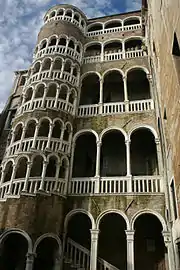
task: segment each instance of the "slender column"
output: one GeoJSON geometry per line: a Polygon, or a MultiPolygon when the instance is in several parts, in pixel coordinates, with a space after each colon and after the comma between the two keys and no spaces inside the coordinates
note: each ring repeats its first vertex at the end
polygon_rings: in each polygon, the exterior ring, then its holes
{"type": "Polygon", "coordinates": [[[11,195],[12,191],[12,187],[14,178],[15,176],[16,170],[16,166],[14,163],[13,168],[13,169],[10,182],[8,193],[8,195],[11,195]]]}
{"type": "Polygon", "coordinates": [[[126,57],[125,52],[125,44],[126,43],[122,42],[122,47],[123,59],[127,58],[126,57]]]}
{"type": "Polygon", "coordinates": [[[12,135],[10,143],[10,147],[14,141],[15,136],[15,132],[13,131],[12,130],[12,135]]]}
{"type": "Polygon", "coordinates": [[[20,114],[22,114],[23,110],[23,106],[25,102],[26,96],[27,95],[23,94],[23,98],[21,103],[20,106],[21,106],[20,109],[20,114]]]}
{"type": "Polygon", "coordinates": [[[127,270],[134,270],[134,237],[135,231],[133,230],[126,230],[126,234],[127,246],[127,270]]]}
{"type": "Polygon", "coordinates": [[[34,134],[33,141],[31,149],[35,149],[35,148],[37,137],[39,131],[40,125],[38,124],[36,124],[36,128],[34,134]]]}
{"type": "Polygon", "coordinates": [[[35,95],[35,94],[36,93],[34,89],[33,91],[30,103],[29,110],[33,109],[32,108],[35,95]]]}
{"type": "Polygon", "coordinates": [[[65,55],[67,53],[69,41],[69,38],[67,38],[65,50],[65,55]]]}
{"type": "Polygon", "coordinates": [[[32,162],[28,162],[27,165],[27,169],[25,179],[24,186],[22,192],[27,192],[28,182],[31,170],[32,166],[32,162]]]}
{"type": "Polygon", "coordinates": [[[53,270],[60,270],[61,268],[60,269],[61,263],[61,259],[59,254],[58,253],[55,257],[54,261],[54,265],[53,270]]]}
{"type": "Polygon", "coordinates": [[[42,71],[43,64],[41,62],[41,64],[40,68],[38,72],[38,76],[37,80],[40,80],[40,75],[42,71]]]}
{"type": "Polygon", "coordinates": [[[63,138],[64,136],[65,127],[63,126],[61,130],[60,139],[60,151],[62,151],[63,138]]]}
{"type": "Polygon", "coordinates": [[[44,186],[45,178],[46,170],[48,163],[47,161],[43,161],[43,167],[41,177],[41,181],[39,190],[44,191],[44,186]]]}
{"type": "Polygon", "coordinates": [[[169,231],[163,231],[162,234],[164,238],[164,242],[167,249],[168,255],[168,260],[169,270],[174,270],[176,269],[175,264],[175,258],[173,250],[174,246],[173,248],[173,243],[171,237],[171,235],[169,231]]]}
{"type": "Polygon", "coordinates": [[[125,142],[126,146],[126,155],[127,169],[127,176],[131,176],[131,167],[130,152],[130,145],[131,141],[130,140],[126,140],[125,142]]]}
{"type": "Polygon", "coordinates": [[[56,165],[56,169],[55,180],[55,184],[54,191],[57,192],[58,192],[57,187],[58,189],[58,183],[59,175],[61,164],[59,161],[56,165]]]}
{"type": "MultiPolygon", "coordinates": [[[[157,164],[159,172],[159,173],[162,177],[163,173],[163,169],[162,156],[160,143],[159,139],[155,139],[156,146],[157,156],[157,163],[159,164],[157,164]]],[[[163,183],[161,183],[161,190],[162,188],[161,192],[165,191],[164,190],[163,183]]]]}
{"type": "Polygon", "coordinates": [[[19,151],[22,150],[22,143],[24,139],[26,131],[26,127],[24,127],[22,133],[19,146],[19,151]]]}
{"type": "Polygon", "coordinates": [[[54,107],[57,108],[58,100],[60,89],[60,87],[57,87],[56,91],[56,95],[55,100],[54,107]]]}
{"type": "Polygon", "coordinates": [[[54,59],[53,61],[52,59],[51,64],[49,71],[49,77],[51,77],[53,69],[54,63],[54,59]]]}
{"type": "Polygon", "coordinates": [[[74,156],[76,144],[75,142],[72,142],[71,153],[70,165],[69,176],[69,180],[70,182],[72,178],[73,166],[74,156]]]}
{"type": "Polygon", "coordinates": [[[104,45],[102,43],[101,50],[101,62],[105,61],[104,60],[104,45]]]}
{"type": "Polygon", "coordinates": [[[44,108],[45,102],[46,97],[48,89],[46,86],[44,89],[44,94],[43,95],[41,107],[44,108]]]}
{"type": "Polygon", "coordinates": [[[127,76],[123,76],[124,90],[124,96],[125,110],[127,113],[129,110],[129,102],[128,97],[127,82],[127,76]]]}
{"type": "Polygon", "coordinates": [[[66,101],[65,110],[67,110],[69,100],[70,92],[69,90],[66,97],[66,101]]]}
{"type": "Polygon", "coordinates": [[[101,142],[99,141],[97,142],[97,146],[96,161],[96,170],[95,177],[99,177],[100,175],[100,156],[101,146],[101,142]]]}
{"type": "Polygon", "coordinates": [[[90,263],[90,270],[96,270],[97,268],[97,256],[98,246],[98,242],[99,230],[97,229],[93,229],[89,230],[91,231],[91,248],[90,263]]]}
{"type": "Polygon", "coordinates": [[[26,266],[25,270],[32,270],[33,269],[34,255],[36,254],[31,253],[27,253],[26,258],[26,266]]]}
{"type": "Polygon", "coordinates": [[[0,182],[0,186],[3,184],[6,171],[5,169],[2,169],[2,172],[0,182]]]}
{"type": "Polygon", "coordinates": [[[60,73],[60,78],[64,77],[63,76],[64,69],[65,63],[63,60],[60,73]]]}
{"type": "Polygon", "coordinates": [[[99,92],[100,90],[99,97],[99,114],[102,114],[103,108],[103,79],[102,78],[99,80],[100,84],[100,89],[99,92]]]}
{"type": "Polygon", "coordinates": [[[51,148],[50,147],[51,139],[54,126],[55,125],[51,123],[50,126],[48,136],[48,140],[46,148],[47,149],[51,148]]]}

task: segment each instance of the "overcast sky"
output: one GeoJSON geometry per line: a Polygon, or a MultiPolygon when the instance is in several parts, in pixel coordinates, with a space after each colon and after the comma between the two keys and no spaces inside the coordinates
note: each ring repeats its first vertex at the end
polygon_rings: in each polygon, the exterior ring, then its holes
{"type": "Polygon", "coordinates": [[[9,94],[11,90],[14,77],[14,71],[16,70],[27,69],[31,62],[33,49],[35,45],[38,32],[42,24],[42,19],[44,14],[51,6],[64,3],[68,4],[72,4],[78,7],[86,14],[88,18],[107,15],[115,13],[126,12],[141,9],[141,0],[63,0],[65,1],[57,0],[0,0],[0,8],[1,12],[0,21],[0,111],[2,110],[9,94]]]}

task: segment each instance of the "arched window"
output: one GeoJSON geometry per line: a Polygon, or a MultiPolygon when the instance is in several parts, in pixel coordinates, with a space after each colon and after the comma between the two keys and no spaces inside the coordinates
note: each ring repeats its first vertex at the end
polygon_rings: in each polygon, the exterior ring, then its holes
{"type": "Polygon", "coordinates": [[[67,17],[71,17],[72,19],[72,10],[66,10],[65,15],[67,17]]]}
{"type": "Polygon", "coordinates": [[[75,13],[74,16],[74,21],[75,19],[78,23],[80,19],[80,17],[78,13],[75,13]]]}
{"type": "Polygon", "coordinates": [[[76,48],[75,47],[74,41],[72,40],[70,40],[68,44],[68,47],[72,49],[76,48]]]}
{"type": "Polygon", "coordinates": [[[107,53],[114,53],[121,52],[122,50],[122,45],[121,41],[111,41],[107,43],[106,43],[104,47],[104,52],[107,53]]]}
{"type": "Polygon", "coordinates": [[[56,175],[57,160],[57,157],[53,156],[52,155],[49,159],[49,160],[46,170],[46,177],[55,177],[56,175]]]}
{"type": "Polygon", "coordinates": [[[47,119],[43,119],[40,124],[40,127],[38,132],[38,136],[41,137],[48,137],[49,131],[49,120],[47,119]]]}
{"type": "Polygon", "coordinates": [[[54,125],[52,134],[52,138],[56,138],[60,139],[61,134],[62,130],[62,122],[58,120],[57,119],[54,123],[54,125]]]}
{"type": "Polygon", "coordinates": [[[9,182],[11,180],[11,176],[13,171],[13,165],[12,161],[10,161],[6,164],[5,168],[4,181],[2,182],[9,182]]]}
{"type": "Polygon", "coordinates": [[[59,40],[58,45],[62,46],[66,46],[67,41],[66,38],[61,37],[59,40]]]}
{"type": "Polygon", "coordinates": [[[61,71],[62,65],[62,59],[60,58],[56,58],[53,65],[53,70],[61,71]]]}
{"type": "Polygon", "coordinates": [[[76,98],[76,93],[74,89],[73,90],[72,88],[71,93],[69,97],[69,103],[74,104],[74,102],[76,98]]]}
{"type": "Polygon", "coordinates": [[[55,17],[56,14],[55,11],[52,11],[49,16],[49,18],[55,17]]]}
{"type": "Polygon", "coordinates": [[[34,135],[36,127],[36,121],[35,120],[32,120],[28,121],[26,128],[25,137],[26,138],[30,138],[34,137],[34,135]]]}
{"type": "Polygon", "coordinates": [[[68,87],[65,85],[61,85],[60,89],[59,98],[65,100],[66,100],[67,95],[68,91],[68,87]]]}
{"type": "Polygon", "coordinates": [[[52,37],[50,41],[48,46],[50,47],[51,46],[55,46],[57,42],[57,38],[56,37],[52,37]]]}
{"type": "Polygon", "coordinates": [[[96,104],[99,103],[100,85],[100,81],[99,76],[95,73],[90,73],[85,77],[83,78],[82,83],[81,92],[80,101],[80,105],[96,104]],[[92,90],[93,88],[93,92],[92,90]]]}
{"type": "Polygon", "coordinates": [[[35,74],[39,72],[40,68],[40,62],[37,62],[34,67],[33,70],[33,74],[35,74]]]}
{"type": "Polygon", "coordinates": [[[14,142],[15,142],[21,139],[23,129],[22,124],[18,124],[16,127],[15,131],[14,142]]]}
{"type": "Polygon", "coordinates": [[[46,97],[52,97],[50,98],[56,97],[57,85],[53,83],[49,85],[46,97]]]}
{"type": "Polygon", "coordinates": [[[38,155],[34,157],[32,166],[30,174],[30,177],[40,177],[42,173],[43,165],[43,157],[39,155],[38,155]]]}
{"type": "Polygon", "coordinates": [[[112,70],[105,74],[104,78],[103,89],[103,101],[104,103],[115,102],[123,102],[124,100],[124,87],[122,74],[118,71],[116,70],[112,70]]]}
{"type": "Polygon", "coordinates": [[[72,62],[69,60],[68,60],[65,62],[64,71],[70,73],[71,71],[72,62]]]}
{"type": "Polygon", "coordinates": [[[125,50],[127,51],[131,51],[138,50],[142,48],[142,40],[137,38],[138,39],[134,39],[126,40],[125,43],[125,50]]]}
{"type": "Polygon", "coordinates": [[[63,140],[66,141],[70,142],[69,141],[71,132],[72,132],[72,128],[70,124],[66,124],[64,132],[63,140]]]}
{"type": "Polygon", "coordinates": [[[44,49],[44,47],[45,49],[47,45],[47,41],[45,40],[43,40],[40,45],[40,50],[44,49]]]}
{"type": "Polygon", "coordinates": [[[15,179],[21,178],[25,178],[26,176],[27,167],[27,163],[28,161],[26,157],[21,157],[18,161],[17,165],[16,166],[16,172],[15,179]]]}
{"type": "Polygon", "coordinates": [[[116,28],[117,27],[121,27],[122,26],[122,22],[119,20],[114,20],[107,22],[105,25],[105,29],[116,28]]]}
{"type": "Polygon", "coordinates": [[[64,179],[68,178],[67,177],[68,166],[67,161],[66,159],[63,159],[61,164],[59,174],[59,178],[64,179]]]}
{"type": "Polygon", "coordinates": [[[91,44],[86,47],[85,53],[85,57],[87,57],[99,55],[101,54],[101,44],[97,43],[95,43],[93,44],[91,46],[91,44]]]}
{"type": "Polygon", "coordinates": [[[31,87],[27,89],[25,96],[25,102],[29,102],[27,101],[31,100],[33,91],[32,87],[31,87]]]}
{"type": "Polygon", "coordinates": [[[42,64],[42,71],[47,70],[49,70],[51,66],[51,59],[47,58],[47,60],[46,58],[42,64]]]}
{"type": "Polygon", "coordinates": [[[88,27],[88,32],[96,31],[101,30],[103,29],[103,25],[100,23],[96,23],[91,25],[88,27]]]}
{"type": "Polygon", "coordinates": [[[78,75],[78,67],[76,65],[73,69],[73,74],[76,78],[78,75]]]}
{"type": "Polygon", "coordinates": [[[45,88],[44,84],[39,84],[41,85],[38,85],[35,91],[35,98],[39,98],[43,97],[44,93],[44,88],[45,88]]]}
{"type": "Polygon", "coordinates": [[[74,156],[73,173],[73,177],[94,177],[95,175],[96,161],[96,137],[91,133],[86,133],[79,136],[76,141],[75,151],[74,156]]]}
{"type": "Polygon", "coordinates": [[[140,23],[140,19],[139,18],[135,18],[131,17],[133,18],[127,18],[124,22],[124,26],[131,25],[141,24],[140,23]]]}
{"type": "Polygon", "coordinates": [[[57,12],[57,16],[63,16],[64,12],[64,10],[63,9],[59,9],[57,12]]]}
{"type": "Polygon", "coordinates": [[[77,45],[76,50],[80,55],[81,50],[80,49],[80,45],[77,45]]]}

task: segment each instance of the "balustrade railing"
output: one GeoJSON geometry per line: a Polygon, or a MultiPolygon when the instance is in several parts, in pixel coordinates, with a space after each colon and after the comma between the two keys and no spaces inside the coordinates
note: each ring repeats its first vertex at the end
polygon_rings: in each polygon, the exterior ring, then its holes
{"type": "Polygon", "coordinates": [[[61,54],[72,57],[74,59],[80,62],[81,61],[81,57],[80,53],[79,53],[73,49],[68,47],[66,51],[66,47],[62,45],[53,45],[55,46],[50,46],[46,48],[42,49],[35,54],[34,56],[34,60],[45,56],[46,55],[57,54],[61,54]]]}
{"type": "Polygon", "coordinates": [[[104,56],[99,55],[95,55],[84,57],[83,62],[85,64],[89,63],[93,63],[105,61],[115,61],[123,59],[135,58],[142,57],[147,55],[147,52],[141,49],[135,49],[127,51],[124,52],[122,51],[106,52],[102,55],[104,56]]]}
{"type": "MultiPolygon", "coordinates": [[[[8,182],[1,184],[0,189],[0,199],[5,199],[8,197],[19,197],[24,188],[25,178],[20,178],[18,179],[14,179],[12,183],[11,190],[10,189],[10,182],[8,182]]],[[[65,195],[66,189],[66,180],[64,179],[58,178],[60,179],[56,179],[52,177],[46,177],[44,183],[44,188],[43,190],[48,193],[55,193],[61,195],[65,195]]],[[[40,187],[41,179],[42,181],[41,177],[31,177],[28,179],[28,183],[26,193],[32,194],[36,194],[38,191],[40,187]]]]}
{"type": "Polygon", "coordinates": [[[113,194],[138,193],[158,193],[163,192],[162,181],[162,180],[161,176],[156,175],[154,176],[139,176],[125,177],[127,176],[121,177],[101,177],[97,179],[96,177],[73,178],[72,179],[69,183],[68,193],[71,195],[75,195],[96,194],[108,194],[106,195],[113,194]]]}
{"type": "Polygon", "coordinates": [[[112,28],[104,29],[93,31],[87,32],[87,36],[89,37],[101,35],[106,34],[118,32],[129,31],[137,30],[142,28],[142,25],[140,24],[133,24],[135,25],[131,25],[116,27],[112,28]]]}
{"type": "Polygon", "coordinates": [[[147,111],[154,110],[154,103],[152,99],[149,99],[145,100],[131,101],[124,103],[126,102],[115,102],[100,104],[84,105],[80,105],[78,108],[78,117],[90,117],[95,116],[99,114],[105,115],[118,114],[124,113],[139,112],[143,112],[147,111]]]}

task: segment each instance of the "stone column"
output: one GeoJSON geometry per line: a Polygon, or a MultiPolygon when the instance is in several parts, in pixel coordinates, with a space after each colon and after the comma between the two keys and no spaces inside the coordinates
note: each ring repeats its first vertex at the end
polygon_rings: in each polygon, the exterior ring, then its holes
{"type": "Polygon", "coordinates": [[[24,94],[23,93],[23,98],[21,103],[20,106],[21,106],[20,109],[20,114],[22,114],[23,110],[23,104],[24,104],[26,99],[26,95],[24,94]]]}
{"type": "Polygon", "coordinates": [[[53,270],[61,270],[61,267],[60,269],[61,265],[61,260],[60,256],[57,255],[54,260],[54,265],[53,270]]]}
{"type": "Polygon", "coordinates": [[[65,62],[63,60],[60,73],[60,77],[62,80],[64,70],[65,62]]]}
{"type": "Polygon", "coordinates": [[[97,141],[97,146],[96,161],[96,169],[95,176],[98,177],[100,176],[100,156],[101,146],[101,142],[99,141],[97,141]]]}
{"type": "Polygon", "coordinates": [[[53,69],[54,64],[54,60],[51,60],[51,65],[49,71],[49,77],[51,77],[53,69]]]}
{"type": "Polygon", "coordinates": [[[69,90],[67,93],[66,99],[65,110],[67,110],[69,100],[70,92],[69,90]]]}
{"type": "Polygon", "coordinates": [[[167,249],[168,256],[168,260],[169,270],[174,270],[176,269],[175,262],[175,258],[173,250],[174,250],[173,243],[171,237],[171,235],[169,231],[163,231],[162,234],[164,239],[164,243],[167,249]]]}
{"type": "Polygon", "coordinates": [[[55,100],[54,107],[57,108],[58,100],[59,95],[60,91],[60,87],[57,87],[56,91],[56,95],[55,100]]]}
{"type": "Polygon", "coordinates": [[[133,230],[128,230],[124,231],[126,232],[127,248],[127,270],[134,270],[134,237],[135,231],[133,230]]]}
{"type": "Polygon", "coordinates": [[[13,169],[10,182],[9,189],[7,194],[10,195],[11,195],[12,191],[12,187],[14,178],[15,176],[16,170],[16,166],[14,163],[13,168],[13,169]]]}
{"type": "Polygon", "coordinates": [[[123,58],[124,60],[126,58],[125,51],[125,44],[123,40],[122,44],[122,48],[123,58]]]}
{"type": "Polygon", "coordinates": [[[33,103],[36,91],[33,89],[33,91],[30,103],[29,110],[31,110],[33,106],[33,103]]]}
{"type": "Polygon", "coordinates": [[[26,127],[23,127],[23,129],[20,141],[19,147],[19,151],[22,150],[22,143],[24,139],[26,131],[26,127]]]}
{"type": "Polygon", "coordinates": [[[101,50],[101,62],[105,61],[104,60],[104,45],[102,43],[101,50]]]}
{"type": "Polygon", "coordinates": [[[40,125],[38,124],[36,124],[36,128],[34,134],[33,141],[31,149],[35,149],[37,137],[39,131],[40,125]]]}
{"type": "Polygon", "coordinates": [[[103,110],[103,80],[102,78],[98,81],[100,82],[100,86],[99,101],[99,114],[102,114],[103,110]]]}
{"type": "Polygon", "coordinates": [[[28,162],[27,165],[27,169],[25,179],[24,186],[22,192],[28,193],[27,192],[28,182],[31,170],[32,166],[32,162],[28,162]]]}
{"type": "Polygon", "coordinates": [[[61,164],[59,161],[56,165],[55,181],[54,192],[58,192],[57,187],[58,189],[58,183],[59,175],[61,164]]]}
{"type": "Polygon", "coordinates": [[[48,89],[47,87],[44,87],[44,92],[42,100],[41,108],[44,108],[45,102],[46,97],[48,89]]]}
{"type": "Polygon", "coordinates": [[[48,139],[47,143],[46,150],[50,150],[50,146],[52,134],[54,126],[55,125],[51,123],[50,126],[48,135],[48,139]]]}
{"type": "Polygon", "coordinates": [[[48,163],[47,161],[43,161],[43,167],[41,177],[41,181],[39,191],[44,191],[44,186],[46,171],[48,163]]]}
{"type": "Polygon", "coordinates": [[[129,110],[129,102],[128,97],[127,82],[127,76],[123,76],[124,90],[124,96],[125,110],[127,113],[129,110]]]}
{"type": "Polygon", "coordinates": [[[70,182],[72,178],[73,166],[74,156],[76,144],[75,142],[72,142],[71,152],[72,154],[71,153],[70,165],[69,176],[69,180],[70,182]]]}
{"type": "Polygon", "coordinates": [[[155,139],[156,147],[157,155],[157,159],[159,174],[162,175],[163,175],[163,167],[162,158],[161,147],[159,139],[155,139]]]}
{"type": "Polygon", "coordinates": [[[97,256],[98,246],[98,242],[99,230],[97,229],[93,229],[89,230],[91,231],[91,246],[90,261],[90,270],[96,270],[97,268],[97,256]]]}
{"type": "Polygon", "coordinates": [[[27,253],[26,258],[26,266],[25,270],[32,270],[33,268],[34,258],[34,254],[32,253],[27,253]]]}
{"type": "Polygon", "coordinates": [[[127,169],[127,176],[131,176],[131,166],[130,151],[130,145],[131,141],[130,140],[126,140],[125,142],[126,146],[126,155],[127,169]]]}

